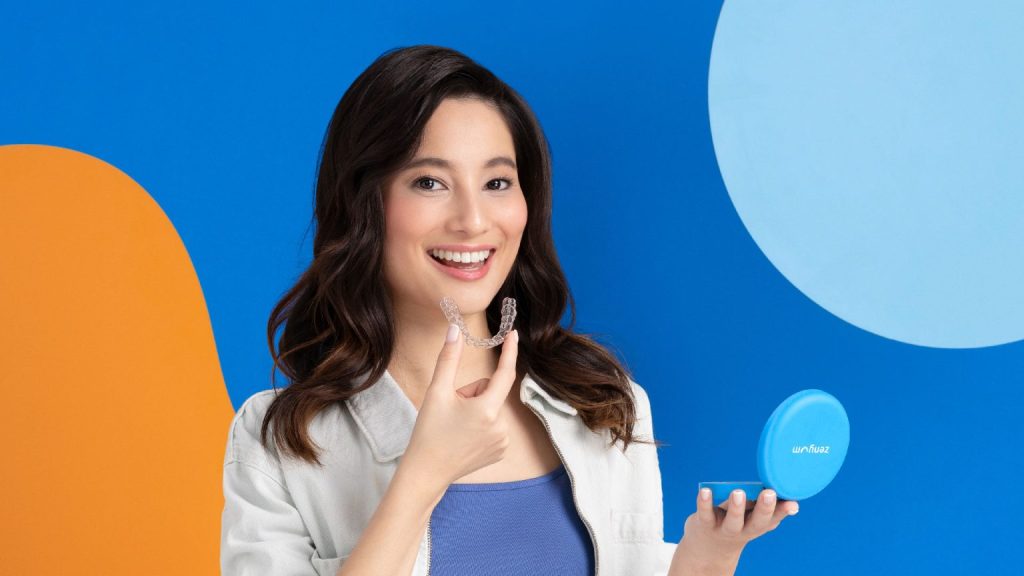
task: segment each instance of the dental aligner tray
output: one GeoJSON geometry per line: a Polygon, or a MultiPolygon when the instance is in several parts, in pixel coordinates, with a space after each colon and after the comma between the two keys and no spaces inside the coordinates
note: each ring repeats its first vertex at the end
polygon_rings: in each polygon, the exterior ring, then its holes
{"type": "Polygon", "coordinates": [[[492,337],[483,339],[472,336],[466,327],[459,308],[452,297],[444,296],[439,304],[448,321],[457,326],[464,336],[467,345],[484,348],[492,348],[502,344],[506,336],[512,329],[517,314],[515,298],[505,297],[502,302],[499,331],[492,337]]]}

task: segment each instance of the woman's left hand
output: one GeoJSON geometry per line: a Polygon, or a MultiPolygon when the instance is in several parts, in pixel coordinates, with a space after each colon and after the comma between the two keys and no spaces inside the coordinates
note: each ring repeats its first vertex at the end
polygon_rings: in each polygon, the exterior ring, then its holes
{"type": "Polygon", "coordinates": [[[679,547],[686,564],[705,568],[719,566],[727,573],[731,573],[730,568],[734,569],[743,549],[748,542],[774,529],[788,516],[796,513],[800,508],[796,501],[777,501],[775,490],[763,489],[756,503],[746,501],[745,493],[741,490],[734,491],[729,500],[717,506],[712,505],[709,489],[704,488],[708,493],[707,501],[698,494],[697,511],[687,518],[684,528],[684,537],[679,547]]]}

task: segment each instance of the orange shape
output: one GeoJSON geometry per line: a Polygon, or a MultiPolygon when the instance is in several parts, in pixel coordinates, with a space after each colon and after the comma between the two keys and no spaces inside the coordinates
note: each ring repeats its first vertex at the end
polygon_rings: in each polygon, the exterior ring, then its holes
{"type": "Polygon", "coordinates": [[[2,566],[6,574],[218,574],[222,467],[228,427],[234,413],[222,376],[204,298],[186,249],[170,221],[149,194],[122,171],[89,155],[57,147],[34,145],[0,146],[0,300],[2,308],[0,391],[3,395],[2,435],[6,453],[0,462],[3,481],[2,566]]]}

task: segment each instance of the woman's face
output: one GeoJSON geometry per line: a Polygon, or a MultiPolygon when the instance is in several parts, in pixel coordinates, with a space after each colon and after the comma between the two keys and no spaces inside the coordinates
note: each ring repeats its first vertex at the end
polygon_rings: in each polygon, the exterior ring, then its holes
{"type": "Polygon", "coordinates": [[[503,117],[491,104],[473,98],[446,98],[437,108],[425,126],[420,146],[410,162],[391,177],[384,192],[386,226],[384,254],[386,279],[397,309],[408,312],[412,307],[436,314],[439,321],[445,322],[439,302],[443,296],[451,296],[465,316],[484,311],[504,282],[515,260],[527,219],[526,201],[518,181],[514,143],[503,117]],[[443,264],[434,257],[436,249],[461,254],[467,262],[452,264],[479,268],[475,270],[461,270],[443,264]],[[489,255],[482,264],[470,262],[480,257],[482,252],[489,255]]]}

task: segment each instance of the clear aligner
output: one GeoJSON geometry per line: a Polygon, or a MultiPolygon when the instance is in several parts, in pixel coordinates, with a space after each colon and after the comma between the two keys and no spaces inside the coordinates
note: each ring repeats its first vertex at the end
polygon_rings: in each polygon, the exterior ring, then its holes
{"type": "Polygon", "coordinates": [[[511,297],[505,297],[502,302],[500,327],[498,332],[490,338],[484,339],[475,338],[469,334],[458,307],[452,298],[445,296],[440,302],[441,307],[448,321],[458,326],[465,338],[466,343],[476,347],[489,348],[499,345],[504,342],[504,337],[511,331],[516,314],[516,300],[511,297]]]}

